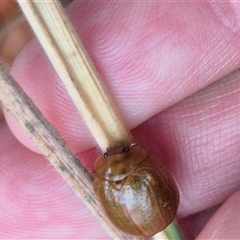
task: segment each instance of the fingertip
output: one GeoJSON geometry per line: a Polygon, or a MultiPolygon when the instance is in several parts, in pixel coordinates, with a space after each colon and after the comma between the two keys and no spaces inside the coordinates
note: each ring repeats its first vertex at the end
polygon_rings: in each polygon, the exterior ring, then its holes
{"type": "MultiPolygon", "coordinates": [[[[0,121],[0,138],[5,140],[1,142],[0,149],[1,154],[0,163],[1,166],[0,171],[0,204],[0,226],[1,224],[0,238],[6,239],[19,238],[24,238],[27,236],[32,239],[41,238],[48,238],[85,239],[108,239],[108,235],[86,207],[76,196],[71,189],[44,157],[29,150],[20,144],[14,137],[9,130],[5,121],[0,121]]],[[[91,170],[91,161],[95,159],[95,151],[92,150],[79,155],[80,162],[84,158],[86,167],[91,170]]]]}
{"type": "Polygon", "coordinates": [[[224,204],[220,207],[208,222],[196,239],[238,239],[240,235],[240,215],[238,210],[240,207],[240,191],[237,191],[237,192],[227,199],[224,204]]]}

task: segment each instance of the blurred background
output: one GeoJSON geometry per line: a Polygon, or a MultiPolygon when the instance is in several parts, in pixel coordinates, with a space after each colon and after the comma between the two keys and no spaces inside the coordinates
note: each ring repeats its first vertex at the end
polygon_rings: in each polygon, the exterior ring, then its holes
{"type": "MultiPolygon", "coordinates": [[[[14,0],[9,0],[5,1],[0,1],[0,60],[2,64],[9,68],[17,55],[23,47],[34,35],[31,29],[20,10],[16,1],[14,0]]],[[[61,3],[65,7],[73,1],[71,0],[62,0],[61,3]]],[[[4,118],[3,117],[2,109],[0,102],[0,119],[4,118]]]]}
{"type": "Polygon", "coordinates": [[[33,34],[18,7],[17,3],[13,0],[6,1],[0,1],[0,56],[1,60],[5,66],[9,67],[13,61],[16,56],[29,39],[31,38],[33,34]]]}
{"type": "MultiPolygon", "coordinates": [[[[29,40],[33,35],[31,30],[29,26],[25,20],[17,5],[16,1],[12,0],[6,1],[0,1],[0,60],[2,64],[9,68],[16,56],[22,48],[29,40]]],[[[0,102],[0,120],[3,116],[2,108],[0,102]]]]}

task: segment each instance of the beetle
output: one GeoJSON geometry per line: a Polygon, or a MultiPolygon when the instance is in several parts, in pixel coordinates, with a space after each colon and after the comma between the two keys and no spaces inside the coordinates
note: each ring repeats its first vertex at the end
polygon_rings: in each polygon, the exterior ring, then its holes
{"type": "Polygon", "coordinates": [[[127,146],[122,144],[115,145],[102,155],[98,157],[94,165],[94,190],[103,208],[110,219],[118,228],[127,233],[138,236],[143,236],[147,237],[152,236],[165,228],[172,222],[175,217],[179,203],[179,192],[176,183],[167,170],[157,157],[150,155],[144,150],[134,144],[127,146]]]}

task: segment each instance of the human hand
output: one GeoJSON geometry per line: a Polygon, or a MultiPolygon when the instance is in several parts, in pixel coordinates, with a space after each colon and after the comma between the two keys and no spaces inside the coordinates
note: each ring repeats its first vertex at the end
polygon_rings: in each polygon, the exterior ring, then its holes
{"type": "MultiPolygon", "coordinates": [[[[240,71],[235,71],[239,66],[239,46],[237,21],[234,17],[234,9],[224,5],[228,10],[222,16],[218,6],[207,3],[99,3],[75,2],[68,8],[68,13],[88,52],[120,110],[127,124],[132,131],[138,145],[158,156],[163,155],[165,164],[172,173],[179,187],[181,200],[178,215],[181,225],[188,238],[191,239],[206,225],[198,237],[202,239],[231,238],[239,236],[237,212],[238,206],[239,192],[235,193],[213,216],[216,207],[239,189],[240,181],[238,153],[239,127],[240,118],[238,117],[240,98],[238,92],[240,88],[240,71]],[[210,221],[206,224],[207,217],[211,217],[210,221]],[[228,25],[234,21],[233,27],[228,25]]],[[[42,156],[35,153],[20,144],[9,132],[6,123],[1,121],[0,132],[2,141],[1,147],[0,194],[1,192],[0,219],[1,227],[0,238],[77,238],[106,239],[108,236],[60,177],[42,156]]],[[[47,118],[57,129],[70,147],[90,170],[96,157],[95,143],[84,123],[72,103],[36,40],[33,40],[25,47],[12,66],[11,72],[47,118]]],[[[12,131],[23,144],[35,152],[39,151],[19,127],[8,112],[6,118],[12,131]]]]}

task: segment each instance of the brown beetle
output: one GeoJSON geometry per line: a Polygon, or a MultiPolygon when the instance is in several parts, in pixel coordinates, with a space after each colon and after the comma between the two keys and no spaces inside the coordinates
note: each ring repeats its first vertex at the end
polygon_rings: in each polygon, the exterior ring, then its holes
{"type": "Polygon", "coordinates": [[[103,156],[99,156],[94,166],[94,190],[108,216],[116,226],[125,232],[133,235],[144,236],[152,236],[165,228],[172,222],[175,217],[179,202],[179,193],[176,185],[173,179],[159,159],[152,155],[150,155],[145,151],[137,146],[127,147],[122,144],[118,144],[111,148],[103,156]]]}

